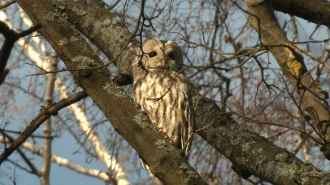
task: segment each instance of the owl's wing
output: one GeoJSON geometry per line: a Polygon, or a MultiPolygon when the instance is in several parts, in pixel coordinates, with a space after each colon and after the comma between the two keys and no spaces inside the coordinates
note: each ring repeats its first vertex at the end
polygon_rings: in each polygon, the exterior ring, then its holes
{"type": "Polygon", "coordinates": [[[145,89],[144,99],[141,104],[142,109],[146,112],[153,123],[159,130],[161,132],[166,135],[169,139],[173,141],[173,145],[178,148],[184,150],[186,155],[188,155],[190,148],[191,138],[193,130],[192,127],[192,116],[190,96],[189,90],[184,80],[184,76],[175,72],[171,73],[168,73],[165,75],[150,76],[150,83],[147,79],[145,85],[141,86],[145,89]]]}
{"type": "Polygon", "coordinates": [[[192,107],[191,103],[190,94],[187,87],[187,90],[182,92],[183,96],[183,101],[181,101],[181,103],[179,107],[179,111],[180,109],[182,113],[182,121],[181,140],[181,144],[182,148],[185,152],[185,155],[188,156],[190,151],[192,138],[193,132],[193,121],[192,123],[193,118],[192,111],[191,107],[192,107]]]}

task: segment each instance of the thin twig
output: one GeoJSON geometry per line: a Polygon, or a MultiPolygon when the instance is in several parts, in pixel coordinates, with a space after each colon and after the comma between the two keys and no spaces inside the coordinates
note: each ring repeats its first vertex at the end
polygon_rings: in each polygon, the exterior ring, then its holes
{"type": "Polygon", "coordinates": [[[80,92],[62,100],[48,108],[42,107],[39,114],[31,122],[25,129],[19,137],[7,148],[6,147],[4,151],[0,156],[0,164],[5,160],[32,134],[35,130],[39,128],[40,125],[52,115],[56,115],[58,111],[74,103],[79,101],[84,98],[88,96],[84,91],[80,92]]]}

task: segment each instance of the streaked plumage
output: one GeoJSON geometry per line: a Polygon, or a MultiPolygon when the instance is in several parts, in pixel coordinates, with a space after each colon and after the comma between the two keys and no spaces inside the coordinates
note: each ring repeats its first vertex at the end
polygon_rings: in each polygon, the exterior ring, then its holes
{"type": "MultiPolygon", "coordinates": [[[[133,75],[134,79],[133,86],[133,96],[136,103],[140,105],[142,110],[146,112],[152,122],[159,130],[161,132],[172,141],[174,146],[185,151],[185,155],[188,156],[190,148],[191,139],[189,140],[193,132],[192,125],[192,114],[190,96],[185,77],[181,72],[182,64],[182,52],[179,46],[172,41],[161,41],[157,39],[151,39],[143,42],[142,47],[143,52],[139,49],[135,60],[132,65],[133,75]]],[[[150,173],[150,170],[146,170],[150,173]]]]}

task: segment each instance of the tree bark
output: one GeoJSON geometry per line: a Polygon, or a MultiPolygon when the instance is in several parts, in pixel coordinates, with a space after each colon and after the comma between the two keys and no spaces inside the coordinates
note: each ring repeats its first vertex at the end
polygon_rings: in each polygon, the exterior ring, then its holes
{"type": "Polygon", "coordinates": [[[324,0],[302,0],[304,1],[298,0],[271,0],[271,4],[272,4],[274,9],[282,12],[287,14],[294,15],[301,18],[313,23],[323,25],[330,27],[330,12],[328,11],[329,7],[329,2],[324,0]]]}
{"type": "MultiPolygon", "coordinates": [[[[44,27],[40,31],[61,57],[69,69],[76,70],[81,66],[94,68],[89,70],[71,71],[76,83],[84,89],[103,112],[115,128],[133,147],[149,165],[158,177],[167,184],[183,184],[185,178],[189,184],[205,184],[198,175],[182,158],[177,150],[173,148],[163,136],[155,132],[148,118],[138,110],[130,98],[122,91],[121,87],[113,82],[113,78],[105,68],[101,68],[102,65],[78,33],[82,33],[102,50],[111,60],[121,53],[120,57],[116,59],[116,64],[119,68],[121,73],[130,75],[130,67],[137,45],[134,39],[128,44],[132,36],[99,2],[94,0],[85,1],[69,2],[60,5],[30,0],[18,0],[19,4],[27,13],[34,23],[40,23],[44,27]],[[73,21],[77,30],[73,29],[73,21]],[[68,22],[67,18],[72,21],[72,24],[68,22]]],[[[205,98],[199,101],[196,95],[193,102],[198,102],[198,107],[196,113],[195,130],[201,129],[198,133],[210,144],[229,159],[233,164],[241,169],[245,169],[267,181],[277,184],[319,184],[330,179],[330,175],[319,170],[310,164],[306,164],[285,150],[276,146],[261,136],[246,130],[232,121],[229,115],[222,112],[213,101],[205,98]]]]}
{"type": "MultiPolygon", "coordinates": [[[[85,90],[95,103],[104,113],[118,133],[122,135],[149,165],[156,176],[166,184],[194,184],[198,185],[207,184],[193,168],[189,164],[184,158],[179,150],[171,145],[169,140],[165,139],[161,134],[157,133],[146,114],[139,110],[132,100],[120,86],[113,82],[113,77],[107,69],[101,62],[77,29],[67,20],[68,17],[63,6],[58,6],[49,1],[45,2],[30,0],[17,1],[34,23],[39,22],[43,27],[40,32],[60,56],[71,73],[76,83],[85,90]]],[[[109,27],[114,26],[119,23],[113,20],[105,19],[100,23],[109,27]]],[[[131,43],[129,48],[135,49],[130,54],[135,53],[136,46],[131,43]]],[[[76,12],[82,15],[87,15],[79,11],[76,12]]],[[[85,2],[90,6],[93,4],[85,2]]],[[[111,31],[107,33],[111,35],[111,31]]]]}
{"type": "Polygon", "coordinates": [[[306,67],[301,54],[297,52],[293,45],[286,37],[285,32],[281,29],[273,12],[270,1],[266,0],[261,1],[247,0],[246,2],[249,8],[248,10],[250,14],[249,24],[258,32],[262,39],[261,43],[272,53],[281,68],[283,73],[295,90],[299,96],[299,102],[302,112],[306,110],[312,119],[312,123],[318,128],[319,134],[322,138],[324,142],[321,149],[327,159],[330,159],[330,148],[329,144],[330,140],[330,107],[328,104],[322,89],[318,86],[318,81],[313,79],[306,67]]]}

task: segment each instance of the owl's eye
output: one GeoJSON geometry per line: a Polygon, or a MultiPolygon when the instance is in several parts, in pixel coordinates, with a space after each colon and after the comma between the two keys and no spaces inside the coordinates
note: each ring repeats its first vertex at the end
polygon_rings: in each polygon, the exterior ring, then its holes
{"type": "Polygon", "coordinates": [[[147,54],[150,56],[148,57],[152,57],[150,58],[157,56],[157,52],[151,52],[147,54]]]}
{"type": "Polygon", "coordinates": [[[175,56],[173,52],[172,52],[167,55],[173,60],[175,59],[175,56]]]}

